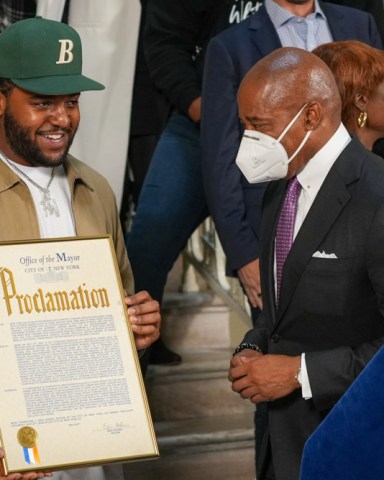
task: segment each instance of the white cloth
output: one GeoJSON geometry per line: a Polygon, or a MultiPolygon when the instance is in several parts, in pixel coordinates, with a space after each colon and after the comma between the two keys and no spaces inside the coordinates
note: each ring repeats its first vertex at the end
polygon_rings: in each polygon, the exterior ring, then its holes
{"type": "Polygon", "coordinates": [[[36,8],[36,15],[45,18],[60,21],[62,17],[64,9],[65,4],[65,0],[38,0],[36,8]]]}
{"type": "Polygon", "coordinates": [[[71,153],[93,167],[107,178],[116,196],[118,207],[121,202],[128,145],[132,94],[141,7],[139,0],[76,0],[71,3],[69,14],[69,22],[79,33],[82,39],[84,70],[86,74],[106,85],[106,90],[99,92],[86,92],[80,100],[82,118],[79,130],[71,149],[71,153]]]}
{"type": "MultiPolygon", "coordinates": [[[[140,0],[72,0],[69,9],[69,24],[77,30],[82,40],[83,50],[83,73],[105,85],[105,91],[85,92],[80,97],[81,118],[80,127],[70,151],[75,156],[94,168],[107,178],[116,196],[118,207],[121,202],[128,145],[132,94],[141,9],[140,0]]],[[[38,0],[37,11],[45,18],[60,20],[63,12],[64,0],[38,0]]]]}

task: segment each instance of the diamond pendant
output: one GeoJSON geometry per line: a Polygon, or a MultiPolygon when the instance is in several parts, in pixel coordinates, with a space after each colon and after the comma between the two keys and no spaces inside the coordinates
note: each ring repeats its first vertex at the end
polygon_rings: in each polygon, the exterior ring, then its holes
{"type": "Polygon", "coordinates": [[[55,200],[51,198],[50,193],[48,189],[44,189],[43,197],[40,203],[41,206],[46,217],[54,215],[57,217],[60,217],[60,213],[55,200]]]}

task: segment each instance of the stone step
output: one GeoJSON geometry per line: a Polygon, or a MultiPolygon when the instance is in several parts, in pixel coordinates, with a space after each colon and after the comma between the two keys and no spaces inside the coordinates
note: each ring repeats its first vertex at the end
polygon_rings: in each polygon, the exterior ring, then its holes
{"type": "Polygon", "coordinates": [[[132,479],[137,480],[174,480],[182,478],[184,480],[251,480],[255,479],[254,446],[254,431],[253,414],[221,415],[207,417],[167,422],[155,422],[155,426],[161,458],[155,460],[125,464],[126,480],[132,479]]]}
{"type": "Polygon", "coordinates": [[[233,392],[227,378],[229,364],[232,352],[230,349],[201,349],[197,350],[180,351],[184,359],[181,365],[168,367],[151,365],[148,369],[146,377],[146,386],[149,404],[154,421],[159,421],[223,415],[230,414],[242,414],[254,412],[254,408],[251,403],[242,401],[238,394],[233,392]]]}
{"type": "Polygon", "coordinates": [[[179,350],[205,348],[232,348],[231,333],[231,313],[227,305],[225,305],[221,299],[211,293],[205,292],[198,292],[196,293],[179,293],[167,294],[164,299],[162,310],[163,321],[162,328],[162,336],[166,344],[171,348],[178,352],[179,350]]]}
{"type": "Polygon", "coordinates": [[[227,378],[229,364],[233,349],[231,314],[227,306],[213,294],[205,293],[167,295],[163,305],[163,315],[162,337],[167,345],[182,355],[183,363],[177,366],[149,366],[145,379],[147,393],[160,451],[160,458],[155,460],[125,464],[125,480],[255,480],[254,453],[254,416],[255,406],[243,400],[233,392],[227,378]]]}

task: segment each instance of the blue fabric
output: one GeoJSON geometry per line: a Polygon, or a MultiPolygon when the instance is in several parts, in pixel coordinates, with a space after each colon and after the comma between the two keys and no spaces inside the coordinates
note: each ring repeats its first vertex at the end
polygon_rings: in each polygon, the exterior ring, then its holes
{"type": "Polygon", "coordinates": [[[185,116],[174,112],[169,120],[156,148],[139,197],[137,210],[133,222],[131,231],[127,238],[127,249],[133,272],[136,291],[147,290],[156,300],[161,301],[168,274],[178,256],[185,246],[189,237],[198,226],[208,215],[202,180],[200,135],[198,126],[185,116]]]}
{"type": "Polygon", "coordinates": [[[382,347],[337,403],[325,419],[308,439],[304,447],[300,480],[352,480],[379,479],[383,478],[384,464],[384,347],[382,347]]]}

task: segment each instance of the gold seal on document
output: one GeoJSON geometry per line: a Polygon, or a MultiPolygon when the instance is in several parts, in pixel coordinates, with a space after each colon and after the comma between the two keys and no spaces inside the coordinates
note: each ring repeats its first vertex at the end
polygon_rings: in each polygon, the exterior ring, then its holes
{"type": "Polygon", "coordinates": [[[36,446],[37,437],[37,433],[35,429],[29,426],[23,426],[25,427],[20,428],[17,434],[17,438],[19,443],[22,447],[28,448],[32,448],[36,446]]]}

